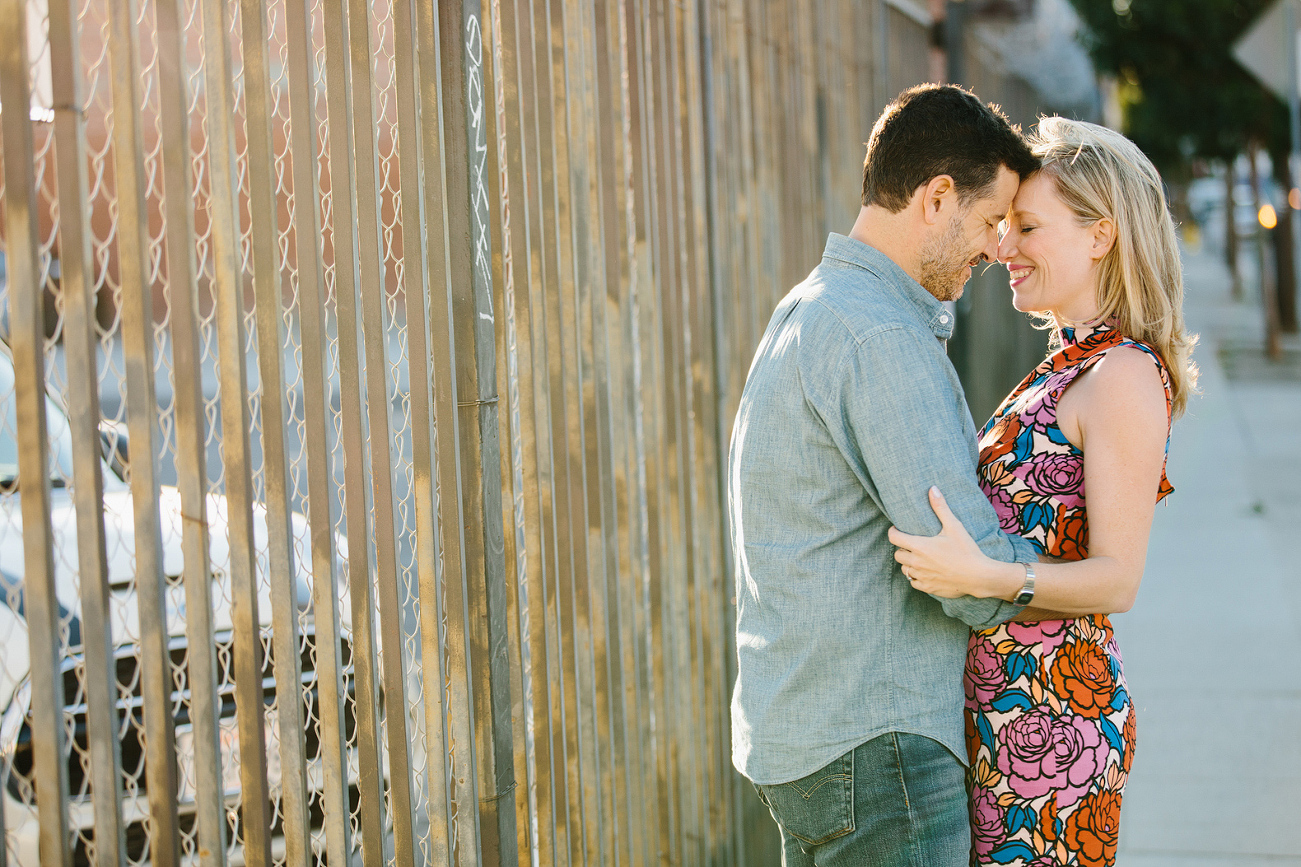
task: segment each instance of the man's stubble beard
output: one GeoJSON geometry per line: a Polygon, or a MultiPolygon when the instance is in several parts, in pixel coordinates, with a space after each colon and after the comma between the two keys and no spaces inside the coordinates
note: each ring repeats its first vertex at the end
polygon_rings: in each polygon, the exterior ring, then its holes
{"type": "Polygon", "coordinates": [[[920,284],[940,301],[954,301],[961,297],[965,288],[964,269],[972,257],[963,255],[963,251],[957,249],[962,242],[962,219],[966,212],[951,219],[942,237],[931,242],[923,249],[920,266],[920,284]]]}

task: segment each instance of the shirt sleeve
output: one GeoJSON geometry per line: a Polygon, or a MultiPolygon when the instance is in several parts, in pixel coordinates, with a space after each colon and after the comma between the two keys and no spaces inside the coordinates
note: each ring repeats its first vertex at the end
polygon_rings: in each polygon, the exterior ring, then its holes
{"type": "MultiPolygon", "coordinates": [[[[926,495],[931,485],[938,486],[956,516],[987,556],[1005,562],[1035,562],[1038,550],[1028,541],[1002,532],[996,513],[979,486],[976,473],[978,455],[974,427],[958,377],[936,337],[902,326],[887,329],[864,340],[847,362],[841,404],[847,436],[861,457],[868,490],[893,525],[910,535],[934,535],[942,529],[926,495]]],[[[954,599],[935,597],[948,615],[976,628],[991,627],[1011,618],[1023,608],[999,599],[964,596],[954,599]]]]}

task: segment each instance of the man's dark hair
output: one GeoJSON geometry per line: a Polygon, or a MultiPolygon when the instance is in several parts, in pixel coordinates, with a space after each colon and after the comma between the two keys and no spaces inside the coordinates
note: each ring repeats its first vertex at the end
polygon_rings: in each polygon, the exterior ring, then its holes
{"type": "Polygon", "coordinates": [[[884,109],[872,132],[864,165],[862,205],[876,204],[896,214],[906,207],[916,189],[940,174],[952,177],[960,200],[963,204],[986,193],[996,178],[999,166],[1004,166],[1024,180],[1041,166],[1033,154],[1016,125],[1012,124],[996,104],[984,104],[971,92],[955,85],[922,84],[904,91],[884,109]]]}

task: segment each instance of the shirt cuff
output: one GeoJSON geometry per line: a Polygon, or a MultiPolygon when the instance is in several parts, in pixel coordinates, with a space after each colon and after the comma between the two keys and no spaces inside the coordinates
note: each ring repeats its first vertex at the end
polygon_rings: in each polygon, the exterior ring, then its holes
{"type": "Polygon", "coordinates": [[[1013,550],[1013,558],[1010,562],[1035,564],[1039,562],[1039,548],[1031,542],[1019,536],[1013,535],[1007,536],[1013,550]]]}

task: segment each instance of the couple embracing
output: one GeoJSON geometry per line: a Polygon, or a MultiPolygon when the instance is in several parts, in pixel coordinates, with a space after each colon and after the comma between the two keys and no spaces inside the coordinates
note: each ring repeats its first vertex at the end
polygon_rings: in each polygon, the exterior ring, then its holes
{"type": "Polygon", "coordinates": [[[1106,127],[1047,117],[1027,139],[997,110],[958,87],[929,85],[905,91],[881,114],[868,142],[861,212],[848,236],[830,235],[820,265],[777,306],[753,360],[733,430],[728,469],[729,505],[736,563],[738,678],[732,702],[733,759],[781,827],[784,865],[1083,865],[1114,865],[1121,800],[1135,748],[1135,717],[1109,615],[1131,607],[1141,578],[1155,504],[1172,491],[1164,472],[1171,421],[1180,414],[1197,378],[1182,320],[1182,276],[1174,230],[1158,172],[1131,142],[1106,127]],[[944,343],[956,325],[949,306],[984,261],[1007,265],[1015,307],[1054,327],[1053,352],[1024,379],[977,435],[944,343]]]}

